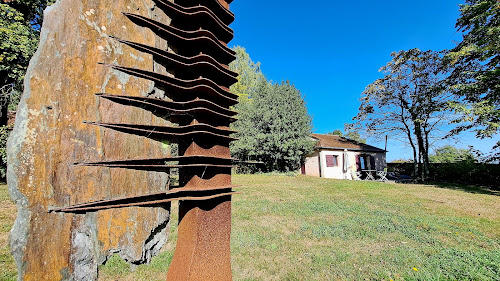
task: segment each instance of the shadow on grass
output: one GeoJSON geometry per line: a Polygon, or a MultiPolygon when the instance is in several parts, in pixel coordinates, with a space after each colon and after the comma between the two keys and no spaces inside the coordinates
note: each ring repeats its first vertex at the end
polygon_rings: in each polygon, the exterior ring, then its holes
{"type": "Polygon", "coordinates": [[[428,185],[432,185],[441,188],[456,190],[464,191],[469,193],[478,194],[484,194],[491,195],[500,196],[500,191],[499,187],[494,188],[492,187],[467,184],[448,183],[442,182],[427,182],[424,184],[428,185]]]}

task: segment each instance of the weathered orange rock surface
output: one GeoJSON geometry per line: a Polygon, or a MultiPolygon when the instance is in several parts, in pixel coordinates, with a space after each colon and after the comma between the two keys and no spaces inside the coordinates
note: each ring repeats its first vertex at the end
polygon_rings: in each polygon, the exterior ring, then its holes
{"type": "Polygon", "coordinates": [[[147,261],[156,254],[164,243],[168,232],[169,206],[150,208],[127,208],[80,214],[48,213],[49,208],[130,195],[135,195],[168,189],[168,176],[163,173],[96,167],[78,167],[72,164],[78,162],[168,156],[169,146],[144,138],[85,124],[83,121],[166,125],[165,121],[143,110],[114,103],[94,96],[98,92],[145,96],[162,94],[151,82],[124,74],[98,64],[100,62],[160,71],[161,67],[153,61],[152,57],[134,50],[115,41],[109,35],[149,45],[166,46],[164,42],[147,29],[138,27],[125,18],[121,13],[128,11],[167,22],[168,18],[155,9],[152,1],[116,0],[60,0],[46,10],[39,49],[31,61],[25,81],[25,91],[17,112],[15,127],[8,142],[8,183],[10,192],[18,207],[18,217],[11,232],[10,245],[19,269],[19,278],[23,280],[97,280],[97,265],[102,263],[113,253],[118,253],[129,262],[138,263],[147,261]]]}

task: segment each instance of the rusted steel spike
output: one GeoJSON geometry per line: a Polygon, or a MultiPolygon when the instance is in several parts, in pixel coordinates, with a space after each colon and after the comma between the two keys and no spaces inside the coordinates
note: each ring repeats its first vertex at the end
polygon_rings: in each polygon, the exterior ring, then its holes
{"type": "MultiPolygon", "coordinates": [[[[178,1],[175,3],[185,8],[192,8],[196,6],[204,6],[206,7],[213,12],[222,20],[228,25],[233,22],[235,18],[233,13],[232,12],[221,5],[218,0],[185,0],[181,1],[178,1]]],[[[233,1],[225,1],[229,4],[233,1]]]]}
{"type": "Polygon", "coordinates": [[[209,30],[204,29],[200,29],[193,31],[182,30],[171,25],[167,25],[155,20],[146,17],[141,15],[132,13],[121,12],[131,20],[138,22],[142,24],[146,24],[149,26],[153,26],[160,29],[177,35],[186,39],[193,39],[205,37],[213,41],[213,43],[220,47],[222,49],[234,55],[235,55],[235,52],[226,46],[223,41],[218,38],[209,30]]]}
{"type": "Polygon", "coordinates": [[[228,115],[223,114],[213,110],[201,107],[197,108],[182,110],[178,110],[156,103],[146,100],[136,99],[132,99],[125,97],[104,97],[104,98],[120,104],[137,107],[151,112],[162,117],[168,117],[172,116],[183,117],[191,117],[195,119],[209,117],[215,124],[220,125],[224,125],[228,126],[232,122],[236,121],[236,118],[228,115]]]}
{"type": "Polygon", "coordinates": [[[196,163],[197,164],[220,164],[229,165],[236,161],[237,159],[219,157],[209,156],[179,156],[175,157],[153,158],[130,159],[122,160],[111,160],[107,161],[74,163],[75,165],[84,166],[98,165],[109,164],[123,164],[146,165],[166,165],[165,162],[179,162],[179,165],[190,164],[196,163]]]}
{"type": "Polygon", "coordinates": [[[179,139],[186,138],[192,138],[197,136],[205,138],[207,142],[219,141],[223,144],[228,144],[233,141],[238,139],[228,136],[214,133],[207,131],[196,131],[184,133],[159,132],[153,131],[142,130],[138,128],[134,128],[131,126],[120,126],[123,124],[112,125],[114,124],[104,124],[96,123],[91,125],[96,125],[112,129],[118,131],[132,134],[145,133],[144,137],[155,139],[152,135],[159,136],[157,139],[168,140],[179,142],[179,139]]]}
{"type": "Polygon", "coordinates": [[[199,77],[203,75],[213,81],[222,84],[226,87],[237,82],[237,78],[238,74],[219,64],[216,60],[209,56],[203,54],[192,57],[185,57],[146,45],[121,39],[120,38],[112,37],[112,38],[137,50],[156,56],[156,59],[161,59],[165,63],[167,63],[166,67],[172,67],[176,72],[176,76],[179,78],[184,78],[191,79],[199,77]]]}
{"type": "Polygon", "coordinates": [[[159,141],[163,141],[178,142],[187,138],[202,137],[208,142],[217,142],[224,145],[228,144],[232,141],[236,140],[236,138],[231,137],[213,133],[205,131],[196,131],[188,133],[176,133],[166,132],[166,127],[157,127],[150,129],[144,129],[140,127],[133,124],[117,124],[95,123],[91,123],[89,124],[108,128],[120,132],[145,137],[154,140],[159,141]]]}
{"type": "Polygon", "coordinates": [[[184,126],[173,127],[169,126],[160,126],[148,125],[136,124],[116,123],[112,123],[90,122],[84,121],[84,123],[97,126],[113,128],[114,127],[118,127],[134,129],[142,130],[146,132],[151,132],[173,134],[178,134],[185,133],[202,131],[203,132],[209,132],[220,135],[228,136],[236,131],[226,129],[218,128],[207,124],[201,123],[184,126]]]}
{"type": "MultiPolygon", "coordinates": [[[[227,43],[230,41],[224,41],[218,38],[213,34],[210,30],[200,29],[193,31],[189,31],[180,29],[170,25],[166,25],[158,21],[133,13],[121,12],[126,16],[132,21],[137,24],[143,26],[152,27],[157,30],[166,32],[174,34],[186,40],[205,38],[209,39],[211,41],[210,43],[216,46],[222,50],[235,56],[236,52],[227,47],[225,43],[227,43]]],[[[209,47],[205,45],[204,47],[209,47]]]]}
{"type": "Polygon", "coordinates": [[[118,103],[130,106],[138,107],[152,112],[163,117],[176,116],[188,116],[196,119],[203,118],[211,118],[219,124],[226,124],[226,126],[231,123],[237,120],[237,119],[231,116],[225,115],[214,110],[203,107],[198,107],[181,110],[173,109],[172,108],[151,103],[147,101],[123,98],[106,98],[118,103]]]}
{"type": "MultiPolygon", "coordinates": [[[[110,202],[118,202],[122,200],[127,200],[131,199],[140,201],[141,200],[147,200],[148,198],[173,194],[184,192],[210,191],[216,191],[222,194],[226,190],[231,190],[236,187],[241,187],[241,185],[229,185],[227,186],[217,186],[205,187],[196,189],[190,188],[176,188],[166,191],[157,192],[139,195],[121,197],[110,199],[99,200],[90,202],[82,203],[75,204],[67,207],[62,207],[59,209],[66,209],[79,207],[90,206],[95,206],[101,204],[106,204],[110,202]]],[[[57,209],[52,209],[53,211],[57,209]]]]}
{"type": "Polygon", "coordinates": [[[144,171],[150,171],[170,173],[169,172],[171,169],[180,168],[198,168],[203,170],[222,169],[228,169],[235,167],[235,165],[230,165],[208,164],[193,164],[171,165],[149,165],[143,164],[145,165],[133,164],[81,164],[77,166],[100,167],[104,167],[114,169],[124,169],[144,171]]]}
{"type": "Polygon", "coordinates": [[[183,30],[190,31],[201,29],[209,30],[215,34],[221,41],[228,42],[232,40],[235,33],[211,11],[207,8],[202,6],[187,8],[183,7],[171,2],[162,0],[154,0],[158,7],[164,11],[172,20],[172,24],[183,30]]]}
{"type": "Polygon", "coordinates": [[[177,101],[181,100],[201,98],[209,100],[224,105],[228,105],[228,106],[236,104],[238,100],[234,97],[234,94],[226,95],[221,91],[217,91],[217,90],[207,85],[196,85],[189,87],[184,87],[180,85],[170,83],[160,79],[153,77],[147,76],[136,71],[115,68],[123,72],[131,74],[137,77],[145,79],[159,83],[165,87],[168,87],[171,93],[182,94],[182,95],[171,96],[177,101]]]}
{"type": "Polygon", "coordinates": [[[55,212],[62,209],[70,209],[83,207],[98,206],[104,204],[108,204],[112,203],[114,204],[121,203],[128,200],[145,201],[153,201],[149,198],[156,198],[160,196],[170,196],[174,194],[185,193],[183,194],[190,193],[210,191],[214,192],[225,193],[225,190],[231,190],[236,187],[241,187],[241,185],[231,185],[227,186],[221,186],[207,187],[195,189],[189,188],[177,188],[166,191],[139,195],[120,197],[111,199],[107,199],[89,202],[76,204],[70,206],[52,209],[48,212],[55,212]]]}
{"type": "MultiPolygon", "coordinates": [[[[162,10],[166,6],[174,8],[187,15],[189,15],[195,18],[201,13],[208,14],[212,18],[214,18],[209,20],[215,20],[220,25],[229,29],[231,33],[234,33],[232,29],[227,27],[234,21],[234,17],[227,17],[221,18],[206,6],[201,5],[189,7],[185,7],[177,3],[170,2],[163,0],[153,0],[162,10]],[[171,3],[174,5],[169,4],[171,3]]],[[[166,8],[169,9],[171,8],[166,8]]],[[[200,21],[202,20],[197,20],[200,21]]],[[[211,28],[206,28],[209,29],[211,28]]]]}
{"type": "Polygon", "coordinates": [[[234,99],[237,99],[238,96],[230,92],[228,88],[221,87],[212,81],[208,79],[201,77],[197,79],[193,80],[184,80],[157,73],[150,71],[135,68],[125,67],[117,65],[111,65],[103,64],[103,65],[126,73],[134,76],[146,79],[160,83],[166,85],[173,85],[178,88],[182,88],[190,90],[195,90],[199,89],[203,86],[203,90],[211,90],[222,96],[227,97],[234,99]]]}
{"type": "Polygon", "coordinates": [[[229,192],[225,193],[221,193],[207,196],[190,196],[178,197],[142,202],[128,203],[112,205],[91,207],[86,207],[67,209],[57,209],[52,212],[61,212],[74,213],[95,211],[109,209],[128,207],[141,206],[147,206],[156,205],[160,204],[179,200],[192,201],[196,201],[209,200],[215,198],[232,195],[241,194],[241,192],[229,192]]]}
{"type": "Polygon", "coordinates": [[[236,78],[238,75],[238,73],[232,71],[227,68],[227,66],[221,64],[216,60],[212,57],[206,54],[200,53],[202,54],[197,54],[191,57],[188,57],[173,53],[153,47],[146,45],[130,41],[125,40],[114,36],[110,36],[110,37],[135,48],[139,49],[144,52],[152,54],[157,54],[163,56],[168,57],[181,62],[185,64],[192,64],[198,62],[206,62],[211,64],[219,70],[226,73],[228,75],[236,78]]]}
{"type": "MultiPolygon", "coordinates": [[[[174,3],[174,5],[173,6],[182,11],[186,13],[191,13],[199,11],[206,11],[210,13],[210,14],[224,25],[228,26],[229,25],[234,21],[234,14],[228,10],[224,9],[225,11],[226,12],[219,13],[218,9],[214,9],[218,12],[217,13],[212,10],[207,6],[206,5],[204,6],[200,5],[187,7],[183,6],[178,3],[174,3]]],[[[163,2],[167,2],[164,0],[156,0],[154,1],[163,2]]]]}
{"type": "Polygon", "coordinates": [[[189,167],[192,168],[196,168],[200,167],[203,168],[207,167],[214,168],[231,168],[235,167],[234,165],[212,164],[193,163],[191,164],[175,164],[169,165],[163,164],[165,165],[159,164],[137,164],[133,163],[133,160],[130,160],[130,163],[97,163],[99,162],[93,163],[80,163],[76,166],[90,166],[97,167],[120,168],[137,169],[141,170],[156,171],[160,170],[161,171],[167,170],[175,168],[185,168],[189,167]]]}
{"type": "Polygon", "coordinates": [[[186,56],[192,56],[200,53],[206,53],[215,58],[222,64],[228,64],[235,59],[235,53],[219,41],[206,36],[202,36],[187,38],[182,36],[185,32],[182,35],[175,32],[174,28],[165,25],[158,22],[136,14],[124,13],[131,21],[138,25],[146,27],[152,30],[156,34],[160,36],[162,35],[171,43],[175,46],[180,54],[186,56]]]}
{"type": "Polygon", "coordinates": [[[152,71],[145,70],[117,65],[111,65],[99,63],[105,66],[110,67],[114,69],[119,70],[128,74],[150,80],[154,79],[154,81],[159,83],[176,85],[180,87],[187,88],[191,89],[197,86],[206,86],[214,90],[221,95],[232,98],[237,98],[238,96],[230,92],[228,88],[222,87],[216,83],[204,77],[200,77],[196,79],[190,80],[184,80],[157,73],[152,71]]]}
{"type": "Polygon", "coordinates": [[[98,93],[95,95],[117,102],[121,100],[133,101],[141,103],[153,105],[162,108],[174,110],[185,110],[194,108],[199,107],[204,107],[221,114],[227,116],[236,116],[237,112],[221,106],[208,100],[200,99],[191,100],[186,102],[173,102],[154,98],[134,96],[117,95],[113,95],[102,93],[98,93]]]}

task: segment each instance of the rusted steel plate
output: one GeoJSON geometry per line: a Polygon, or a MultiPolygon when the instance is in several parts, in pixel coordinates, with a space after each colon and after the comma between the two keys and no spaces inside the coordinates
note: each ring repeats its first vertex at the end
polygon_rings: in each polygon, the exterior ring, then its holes
{"type": "Polygon", "coordinates": [[[126,97],[118,97],[120,98],[112,97],[109,98],[103,97],[114,102],[124,105],[138,107],[152,112],[156,115],[159,115],[163,117],[168,117],[172,116],[183,117],[181,116],[188,117],[198,119],[211,119],[215,121],[213,123],[227,126],[231,123],[236,121],[236,118],[204,107],[197,107],[180,110],[165,106],[162,106],[155,103],[152,103],[146,100],[134,99],[129,99],[126,97]]]}
{"type": "Polygon", "coordinates": [[[135,124],[89,123],[127,133],[133,133],[147,137],[178,141],[180,157],[145,159],[131,159],[80,163],[76,165],[140,169],[151,171],[168,171],[171,167],[179,170],[179,189],[184,191],[147,195],[135,195],[130,197],[91,202],[58,209],[58,211],[75,213],[134,206],[155,206],[179,199],[179,232],[176,249],[168,274],[168,280],[231,280],[230,248],[231,214],[231,195],[236,194],[231,187],[231,168],[236,160],[230,158],[229,144],[231,140],[229,127],[236,113],[229,108],[237,102],[237,96],[229,92],[228,87],[236,81],[237,75],[227,69],[227,64],[235,59],[235,52],[229,49],[226,44],[232,37],[232,30],[227,26],[235,17],[228,9],[231,1],[215,0],[178,0],[173,4],[164,0],[154,0],[172,19],[172,27],[136,14],[124,13],[133,23],[148,28],[160,37],[167,40],[175,54],[152,47],[120,39],[118,41],[145,53],[152,54],[154,59],[172,73],[175,77],[158,74],[150,71],[115,65],[109,66],[128,74],[155,82],[164,88],[172,102],[142,97],[105,95],[100,97],[122,104],[143,108],[162,118],[177,123],[181,127],[170,127],[135,124]],[[217,190],[203,190],[211,187],[230,187],[217,190]]]}
{"type": "Polygon", "coordinates": [[[91,122],[85,121],[84,123],[92,125],[100,126],[108,128],[117,129],[121,128],[123,129],[138,130],[145,133],[145,134],[154,133],[172,135],[176,135],[188,133],[193,132],[210,132],[219,135],[229,136],[231,134],[235,132],[235,131],[227,129],[218,128],[207,124],[200,123],[191,125],[174,127],[166,126],[143,125],[139,124],[113,123],[91,122]]]}
{"type": "Polygon", "coordinates": [[[213,38],[214,36],[209,37],[207,31],[199,31],[195,34],[191,34],[187,32],[176,32],[179,30],[156,21],[134,14],[128,13],[124,13],[131,21],[138,25],[146,27],[152,30],[152,31],[168,40],[173,46],[175,46],[179,53],[184,56],[193,56],[200,53],[205,53],[216,59],[220,64],[228,64],[235,59],[235,52],[230,49],[224,44],[213,38]],[[183,35],[189,35],[189,38],[183,37],[183,35]]]}
{"type": "MultiPolygon", "coordinates": [[[[231,280],[230,242],[231,222],[231,197],[221,197],[203,201],[179,201],[179,222],[177,243],[174,255],[170,265],[167,280],[231,280]]],[[[179,182],[181,186],[192,187],[215,185],[225,185],[231,183],[231,170],[222,168],[218,170],[212,169],[207,171],[197,168],[179,168],[179,182]]],[[[185,142],[179,142],[179,152],[183,155],[199,155],[230,156],[229,146],[225,144],[219,144],[215,146],[207,146],[203,139],[193,139],[193,143],[185,142]]],[[[215,12],[227,11],[228,6],[226,1],[202,0],[180,0],[174,2],[184,7],[194,6],[200,4],[215,12]]],[[[227,64],[231,61],[221,61],[219,57],[214,57],[222,63],[227,64]]],[[[203,48],[214,48],[207,44],[203,48]]],[[[177,44],[181,47],[189,45],[177,44]]],[[[178,42],[173,42],[175,47],[178,42]]],[[[183,50],[178,49],[181,54],[183,50]]]]}
{"type": "MultiPolygon", "coordinates": [[[[169,1],[163,0],[153,0],[162,10],[166,9],[169,11],[173,8],[183,13],[188,16],[181,18],[185,21],[189,19],[191,21],[199,21],[198,25],[199,24],[207,24],[202,22],[208,20],[206,18],[200,19],[200,13],[207,14],[212,18],[208,21],[216,20],[217,24],[229,29],[231,33],[235,33],[228,26],[234,21],[234,17],[226,17],[220,18],[219,16],[206,6],[200,5],[188,7],[183,6],[178,3],[168,2],[169,1]],[[173,3],[173,5],[169,4],[173,3]]],[[[211,30],[220,28],[218,26],[208,25],[205,29],[211,30]]]]}
{"type": "Polygon", "coordinates": [[[199,6],[189,8],[185,8],[170,1],[158,0],[154,0],[158,7],[164,11],[172,20],[172,25],[182,30],[193,31],[200,29],[210,30],[216,35],[218,39],[224,42],[232,41],[234,32],[211,11],[207,7],[199,6]]]}
{"type": "Polygon", "coordinates": [[[191,57],[185,57],[163,50],[146,45],[133,42],[114,37],[112,38],[137,50],[151,54],[155,56],[155,59],[162,61],[164,66],[170,71],[174,70],[176,78],[186,79],[190,80],[202,76],[211,80],[223,86],[229,87],[231,85],[237,82],[237,73],[230,70],[221,65],[214,59],[207,55],[202,54],[191,57]]]}
{"type": "Polygon", "coordinates": [[[190,132],[182,133],[168,132],[169,129],[175,130],[176,127],[157,126],[151,129],[143,129],[140,125],[132,124],[120,124],[87,122],[88,124],[93,125],[100,126],[124,133],[136,135],[159,141],[179,142],[180,140],[191,139],[202,139],[211,144],[219,142],[222,145],[229,145],[230,142],[236,140],[236,138],[221,134],[217,134],[209,131],[197,130],[190,132]]]}
{"type": "Polygon", "coordinates": [[[188,90],[198,90],[195,86],[207,86],[221,95],[232,98],[237,98],[237,95],[231,93],[227,87],[223,87],[212,81],[202,76],[196,79],[190,80],[185,80],[161,74],[151,71],[117,65],[101,64],[107,67],[110,67],[114,69],[119,70],[128,74],[136,76],[164,84],[172,84],[184,88],[188,90]]]}
{"type": "Polygon", "coordinates": [[[180,165],[190,164],[194,163],[201,164],[225,164],[225,166],[230,165],[238,159],[220,157],[206,156],[177,156],[175,157],[151,158],[125,159],[126,160],[113,160],[94,162],[77,162],[73,164],[78,165],[89,166],[93,165],[114,164],[120,165],[121,164],[148,165],[165,165],[166,162],[179,162],[180,165]]]}
{"type": "Polygon", "coordinates": [[[211,44],[216,46],[222,50],[231,54],[235,55],[234,51],[227,47],[226,42],[221,40],[210,31],[205,29],[200,29],[193,31],[184,30],[175,27],[171,25],[166,25],[160,22],[137,14],[131,13],[123,12],[124,15],[137,24],[138,21],[141,25],[145,25],[151,28],[157,28],[156,33],[164,31],[163,32],[171,33],[183,38],[186,40],[195,39],[207,38],[211,40],[211,44]]]}
{"type": "Polygon", "coordinates": [[[183,89],[184,91],[188,91],[207,92],[207,90],[213,91],[221,96],[236,99],[238,96],[230,92],[228,88],[222,87],[210,80],[206,78],[201,77],[197,79],[191,80],[184,80],[157,73],[150,71],[116,65],[110,65],[102,64],[104,65],[131,75],[142,78],[146,79],[168,86],[174,86],[175,89],[183,89]]]}
{"type": "Polygon", "coordinates": [[[224,193],[224,190],[231,190],[236,187],[241,187],[241,185],[230,185],[226,186],[221,186],[201,187],[196,189],[190,188],[174,188],[170,190],[134,196],[127,196],[109,199],[107,199],[90,202],[76,204],[66,207],[62,207],[59,209],[66,209],[78,207],[90,206],[94,206],[100,204],[106,204],[110,202],[117,202],[121,200],[127,200],[131,199],[140,201],[141,200],[145,200],[150,197],[161,196],[172,194],[175,194],[180,192],[199,191],[219,191],[220,193],[224,193]]]}
{"type": "Polygon", "coordinates": [[[153,98],[145,97],[134,96],[118,95],[113,95],[102,93],[97,93],[96,95],[103,98],[108,99],[121,104],[130,105],[131,102],[135,103],[134,106],[143,108],[144,106],[148,105],[152,106],[156,108],[155,110],[164,110],[179,111],[197,108],[200,107],[206,108],[212,111],[219,113],[222,117],[229,118],[236,115],[237,112],[221,106],[211,101],[203,99],[197,99],[191,100],[184,102],[175,102],[153,98]]]}
{"type": "Polygon", "coordinates": [[[110,209],[129,207],[147,206],[151,206],[163,204],[169,202],[181,200],[188,201],[200,201],[213,199],[215,198],[228,196],[232,195],[241,194],[241,192],[233,192],[220,193],[204,196],[180,196],[180,194],[176,194],[170,198],[161,199],[149,201],[128,203],[114,204],[110,203],[109,205],[96,206],[88,207],[79,207],[64,209],[66,208],[56,209],[52,210],[52,212],[59,212],[74,213],[89,212],[110,209]]]}
{"type": "Polygon", "coordinates": [[[155,201],[160,199],[177,198],[190,196],[203,197],[200,195],[211,195],[230,192],[232,188],[241,187],[237,185],[231,185],[227,186],[221,186],[207,187],[195,189],[191,188],[177,188],[170,190],[166,191],[140,195],[134,196],[128,196],[83,203],[71,205],[71,206],[56,208],[52,208],[49,212],[57,212],[63,210],[69,211],[69,210],[77,208],[90,207],[109,206],[116,205],[121,205],[125,203],[142,202],[148,202],[155,201]]]}
{"type": "Polygon", "coordinates": [[[134,170],[147,171],[163,172],[168,173],[171,169],[178,168],[199,168],[203,169],[226,168],[232,168],[236,166],[232,165],[228,165],[206,164],[194,164],[172,165],[146,165],[124,164],[101,164],[97,163],[95,164],[81,164],[78,166],[102,167],[117,169],[117,168],[134,170]]]}
{"type": "MultiPolygon", "coordinates": [[[[227,47],[226,43],[219,39],[209,30],[204,29],[200,29],[193,31],[182,30],[171,25],[166,25],[160,22],[137,14],[131,13],[123,12],[123,14],[136,23],[138,22],[149,27],[152,27],[156,28],[156,34],[159,31],[163,31],[175,34],[187,40],[192,39],[196,39],[206,37],[213,41],[213,43],[223,50],[235,55],[234,51],[227,47]]],[[[205,44],[204,48],[208,47],[205,44]]]]}
{"type": "Polygon", "coordinates": [[[159,158],[149,158],[127,159],[123,159],[89,162],[77,162],[73,165],[82,166],[94,166],[117,167],[141,167],[164,168],[175,168],[198,167],[215,167],[226,168],[233,167],[233,161],[236,159],[226,158],[221,158],[205,156],[184,156],[177,158],[173,157],[159,158]]]}
{"type": "Polygon", "coordinates": [[[174,256],[170,264],[167,276],[167,280],[186,280],[225,281],[232,280],[231,275],[230,241],[231,229],[231,198],[223,197],[202,201],[180,201],[179,210],[179,216],[178,237],[174,256]]]}
{"type": "MultiPolygon", "coordinates": [[[[227,25],[231,24],[235,19],[234,15],[231,11],[220,4],[218,0],[183,0],[181,1],[176,1],[176,5],[177,4],[186,8],[193,8],[197,6],[203,6],[210,10],[227,25]]],[[[226,1],[228,4],[233,1],[226,1]]]]}
{"type": "MultiPolygon", "coordinates": [[[[178,94],[172,97],[176,100],[174,101],[179,101],[183,102],[188,100],[199,99],[206,99],[218,104],[227,105],[227,106],[236,104],[237,102],[235,95],[228,92],[230,94],[226,94],[226,91],[218,89],[214,89],[213,87],[203,84],[197,84],[190,86],[185,87],[181,85],[170,83],[171,82],[179,82],[183,80],[178,79],[170,79],[166,81],[162,80],[157,77],[153,77],[132,69],[122,68],[124,67],[113,66],[113,68],[118,69],[126,73],[131,74],[135,76],[159,83],[169,90],[173,94],[178,94]]],[[[200,79],[199,83],[203,83],[205,79],[200,79]]]]}

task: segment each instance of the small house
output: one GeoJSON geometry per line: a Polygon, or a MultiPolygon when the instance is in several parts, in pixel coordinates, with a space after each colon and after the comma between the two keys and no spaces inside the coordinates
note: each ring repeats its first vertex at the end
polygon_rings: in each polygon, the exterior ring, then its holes
{"type": "Polygon", "coordinates": [[[304,163],[301,168],[301,174],[327,178],[346,179],[354,179],[356,171],[365,172],[383,171],[386,167],[386,150],[335,135],[312,134],[311,137],[316,143],[314,150],[311,154],[307,156],[304,163]]]}

